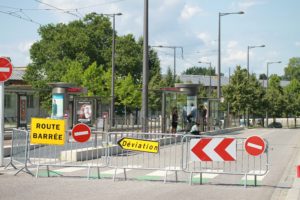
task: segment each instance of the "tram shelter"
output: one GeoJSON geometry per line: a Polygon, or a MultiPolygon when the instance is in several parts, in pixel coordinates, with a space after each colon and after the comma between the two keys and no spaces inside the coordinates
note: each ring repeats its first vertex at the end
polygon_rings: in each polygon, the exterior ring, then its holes
{"type": "Polygon", "coordinates": [[[173,110],[176,108],[178,112],[178,123],[177,132],[186,132],[190,131],[191,126],[196,123],[200,123],[200,128],[201,132],[205,131],[214,130],[216,127],[221,128],[218,118],[220,100],[213,98],[204,98],[198,97],[199,91],[199,84],[183,83],[178,83],[173,87],[165,88],[161,88],[162,94],[162,132],[167,132],[170,130],[173,110]],[[188,117],[192,114],[192,117],[188,117]]]}

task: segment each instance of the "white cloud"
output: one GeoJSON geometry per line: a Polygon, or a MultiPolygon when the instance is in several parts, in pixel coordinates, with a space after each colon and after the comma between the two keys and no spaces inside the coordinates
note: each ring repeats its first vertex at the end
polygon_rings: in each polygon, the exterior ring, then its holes
{"type": "Polygon", "coordinates": [[[263,0],[240,0],[240,1],[232,3],[233,10],[234,9],[243,10],[243,11],[247,10],[252,7],[254,6],[261,5],[267,3],[263,0]]]}
{"type": "Polygon", "coordinates": [[[198,38],[207,46],[214,45],[215,42],[214,42],[209,34],[205,32],[202,32],[197,34],[197,38],[198,38]]]}
{"type": "Polygon", "coordinates": [[[198,6],[191,5],[187,4],[186,3],[182,11],[181,12],[180,19],[183,20],[187,20],[200,13],[204,11],[198,6]]]}
{"type": "Polygon", "coordinates": [[[228,45],[227,43],[226,51],[224,53],[222,61],[226,64],[231,64],[235,65],[244,63],[247,57],[247,52],[244,50],[240,50],[238,47],[238,42],[236,41],[229,41],[228,45]]]}
{"type": "Polygon", "coordinates": [[[18,46],[18,50],[23,53],[28,53],[30,49],[34,42],[32,41],[27,41],[20,43],[18,46]]]}

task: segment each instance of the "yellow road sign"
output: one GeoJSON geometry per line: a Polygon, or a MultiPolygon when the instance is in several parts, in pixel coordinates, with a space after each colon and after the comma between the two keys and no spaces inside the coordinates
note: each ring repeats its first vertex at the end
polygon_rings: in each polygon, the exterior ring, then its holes
{"type": "Polygon", "coordinates": [[[158,141],[148,140],[144,140],[133,138],[131,138],[125,137],[118,141],[119,146],[123,149],[128,150],[145,152],[152,153],[158,153],[159,151],[159,143],[158,141]]]}
{"type": "Polygon", "coordinates": [[[31,126],[30,139],[31,144],[41,144],[60,145],[64,145],[65,139],[65,121],[63,120],[48,119],[38,118],[32,118],[31,122],[31,126]]]}

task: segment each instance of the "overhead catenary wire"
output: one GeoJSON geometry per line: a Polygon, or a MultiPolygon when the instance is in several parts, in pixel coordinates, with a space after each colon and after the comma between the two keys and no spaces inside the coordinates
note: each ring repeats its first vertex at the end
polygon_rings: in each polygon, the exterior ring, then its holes
{"type": "Polygon", "coordinates": [[[0,11],[0,13],[6,14],[11,16],[14,17],[18,18],[22,20],[29,21],[30,22],[38,25],[40,26],[43,24],[39,24],[41,23],[35,21],[30,18],[26,17],[27,18],[23,17],[15,12],[12,12],[0,11]]]}
{"type": "Polygon", "coordinates": [[[45,3],[39,0],[35,0],[35,1],[48,6],[61,11],[65,13],[76,17],[81,18],[79,15],[75,14],[68,10],[62,9],[55,6],[51,5],[47,3],[45,3]]]}
{"type": "Polygon", "coordinates": [[[95,4],[79,8],[64,9],[60,8],[57,7],[47,3],[45,3],[39,0],[33,0],[35,1],[42,4],[49,6],[51,8],[21,8],[4,5],[0,5],[0,8],[4,8],[0,11],[0,13],[12,16],[13,17],[36,24],[40,26],[42,25],[42,24],[34,20],[26,13],[23,11],[60,11],[66,14],[68,14],[74,16],[78,18],[83,18],[83,14],[82,14],[78,11],[81,10],[94,7],[108,5],[121,2],[127,0],[117,0],[95,4]]]}

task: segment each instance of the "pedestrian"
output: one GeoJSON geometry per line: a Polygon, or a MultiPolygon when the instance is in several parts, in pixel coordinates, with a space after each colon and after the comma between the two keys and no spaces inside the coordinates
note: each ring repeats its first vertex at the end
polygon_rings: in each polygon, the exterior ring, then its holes
{"type": "Polygon", "coordinates": [[[199,130],[200,123],[198,122],[196,122],[192,127],[190,131],[191,134],[196,135],[200,135],[200,128],[199,130]]]}
{"type": "Polygon", "coordinates": [[[189,123],[191,123],[193,119],[194,121],[196,117],[196,112],[197,110],[193,103],[191,103],[190,107],[191,105],[191,107],[190,111],[187,116],[187,119],[189,123]]]}
{"type": "Polygon", "coordinates": [[[176,107],[173,108],[172,117],[172,128],[171,132],[174,133],[178,132],[177,131],[178,119],[178,112],[176,107]]]}

